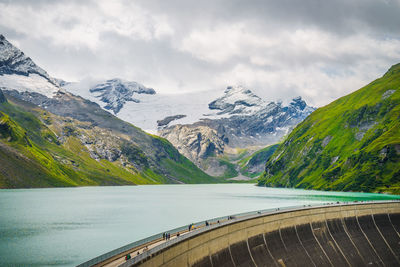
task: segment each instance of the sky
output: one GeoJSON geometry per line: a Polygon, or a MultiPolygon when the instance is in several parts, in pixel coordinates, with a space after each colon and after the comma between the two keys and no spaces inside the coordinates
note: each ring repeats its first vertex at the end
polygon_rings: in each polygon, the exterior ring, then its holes
{"type": "Polygon", "coordinates": [[[317,107],[322,106],[365,85],[384,74],[390,66],[400,62],[400,0],[235,0],[119,0],[115,1],[99,0],[88,1],[62,0],[0,0],[0,33],[29,56],[52,76],[69,81],[105,80],[116,77],[141,83],[163,94],[215,90],[222,91],[229,85],[243,85],[267,100],[287,100],[300,95],[310,104],[317,107]]]}

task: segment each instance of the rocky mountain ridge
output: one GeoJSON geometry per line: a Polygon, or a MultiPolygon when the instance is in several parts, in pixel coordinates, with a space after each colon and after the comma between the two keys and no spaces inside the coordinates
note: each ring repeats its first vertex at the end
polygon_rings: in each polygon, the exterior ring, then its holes
{"type": "Polygon", "coordinates": [[[48,75],[48,73],[34,63],[31,58],[26,56],[23,52],[11,44],[4,36],[0,34],[0,75],[9,74],[15,74],[27,76],[31,74],[37,74],[41,76],[47,80],[55,85],[57,85],[56,81],[48,75]]]}
{"type": "MultiPolygon", "coordinates": [[[[178,150],[204,170],[208,170],[208,174],[219,175],[225,168],[215,161],[215,157],[220,157],[226,154],[235,155],[244,149],[250,154],[261,148],[278,142],[296,125],[309,115],[314,109],[306,104],[302,97],[296,97],[288,104],[284,106],[281,102],[267,101],[262,99],[250,90],[241,86],[229,86],[221,95],[216,90],[203,93],[180,94],[174,95],[164,95],[144,93],[134,93],[135,101],[124,101],[124,95],[115,90],[109,89],[105,90],[107,99],[104,103],[93,89],[79,90],[67,85],[66,90],[81,94],[96,102],[105,109],[110,109],[114,104],[119,118],[141,126],[148,130],[168,139],[178,150]],[[110,107],[104,106],[105,102],[110,102],[110,107]],[[221,166],[220,171],[216,170],[221,166]],[[209,166],[214,166],[210,170],[209,166]]],[[[129,92],[128,99],[131,98],[131,91],[127,90],[129,92]]],[[[258,170],[260,166],[253,168],[258,170]]]]}
{"type": "Polygon", "coordinates": [[[96,85],[88,90],[92,93],[104,103],[107,104],[103,107],[108,110],[112,110],[116,114],[118,113],[127,101],[139,103],[141,101],[138,99],[133,97],[134,94],[148,94],[152,95],[156,93],[154,89],[146,87],[136,82],[126,81],[121,79],[115,78],[96,85]]]}
{"type": "Polygon", "coordinates": [[[281,102],[267,102],[263,100],[249,90],[239,86],[229,86],[225,91],[223,96],[209,103],[209,108],[212,113],[206,114],[209,118],[205,118],[193,124],[178,124],[170,126],[167,124],[159,128],[158,134],[163,137],[169,140],[180,152],[198,165],[202,169],[211,174],[215,174],[218,167],[213,158],[222,156],[225,154],[235,154],[239,151],[246,149],[253,153],[258,148],[277,143],[294,127],[310,114],[315,109],[308,106],[301,97],[295,97],[289,105],[283,106],[281,102]],[[210,165],[210,160],[215,162],[210,165]],[[210,170],[209,166],[213,166],[210,170]]]}
{"type": "Polygon", "coordinates": [[[3,38],[2,46],[9,48],[0,50],[2,62],[2,69],[7,71],[0,75],[0,118],[0,188],[56,186],[132,184],[159,183],[187,183],[216,182],[216,180],[203,172],[174,148],[167,140],[147,133],[129,123],[119,119],[103,109],[97,104],[62,90],[51,82],[55,79],[44,77],[48,74],[42,70],[35,63],[16,48],[3,38]],[[44,84],[51,84],[51,88],[44,86],[44,84]],[[10,51],[16,56],[9,57],[10,51]],[[11,75],[13,83],[8,83],[11,75]],[[27,82],[21,87],[21,81],[27,82]],[[36,84],[32,81],[41,81],[36,84]]]}
{"type": "Polygon", "coordinates": [[[236,114],[241,115],[251,115],[261,110],[265,104],[263,100],[259,97],[249,90],[241,86],[228,86],[224,92],[223,96],[211,102],[208,106],[210,110],[218,110],[217,115],[232,115],[236,114]]]}
{"type": "Polygon", "coordinates": [[[51,98],[60,88],[58,82],[53,78],[49,76],[47,72],[35,64],[31,58],[26,56],[22,51],[10,43],[4,36],[0,34],[0,87],[2,87],[17,90],[22,92],[25,91],[38,92],[51,98]]]}

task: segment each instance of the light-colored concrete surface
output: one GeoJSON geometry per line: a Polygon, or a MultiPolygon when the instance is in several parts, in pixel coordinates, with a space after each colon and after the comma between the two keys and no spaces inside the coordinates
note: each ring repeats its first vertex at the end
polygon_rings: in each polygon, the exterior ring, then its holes
{"type": "MultiPolygon", "coordinates": [[[[363,204],[343,206],[325,206],[317,208],[307,208],[303,210],[264,215],[255,218],[247,219],[240,221],[234,221],[230,224],[221,226],[206,232],[202,232],[185,240],[185,232],[180,237],[183,241],[157,252],[157,254],[143,262],[141,266],[189,266],[194,264],[205,257],[208,257],[231,245],[247,239],[250,237],[297,225],[299,225],[357,216],[361,216],[382,213],[400,213],[400,202],[391,202],[393,203],[373,204],[363,204]]],[[[125,262],[124,256],[114,261],[105,265],[109,267],[114,266],[118,266],[125,262]]],[[[163,240],[148,246],[149,250],[165,242],[163,240]]],[[[130,252],[133,258],[137,253],[143,253],[143,248],[130,252]]],[[[316,231],[325,231],[330,232],[326,229],[313,229],[316,231]]],[[[177,238],[173,235],[172,239],[177,238]]]]}

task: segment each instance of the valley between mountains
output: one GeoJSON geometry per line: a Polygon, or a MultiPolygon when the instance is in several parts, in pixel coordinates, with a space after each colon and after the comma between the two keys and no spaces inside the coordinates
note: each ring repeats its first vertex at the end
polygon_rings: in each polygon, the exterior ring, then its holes
{"type": "Polygon", "coordinates": [[[228,86],[223,90],[215,90],[177,95],[159,95],[156,88],[151,88],[134,81],[128,81],[118,78],[89,82],[70,82],[52,77],[0,34],[0,188],[20,188],[97,185],[118,185],[184,183],[256,182],[261,186],[292,187],[328,190],[400,193],[400,134],[399,130],[400,112],[399,107],[400,65],[395,65],[381,78],[347,96],[343,97],[324,107],[317,109],[308,105],[299,95],[287,103],[262,99],[249,89],[238,85],[228,86]]]}

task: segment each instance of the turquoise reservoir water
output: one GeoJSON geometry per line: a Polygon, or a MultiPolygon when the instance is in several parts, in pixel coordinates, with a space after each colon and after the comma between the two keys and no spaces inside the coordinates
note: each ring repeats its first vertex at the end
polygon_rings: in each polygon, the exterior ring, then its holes
{"type": "Polygon", "coordinates": [[[377,194],[328,192],[258,187],[247,184],[222,184],[220,185],[169,185],[147,186],[103,187],[61,188],[43,189],[0,190],[0,266],[74,266],[99,255],[132,242],[163,231],[206,219],[250,211],[280,207],[341,201],[390,200],[399,199],[399,196],[377,194]]]}

